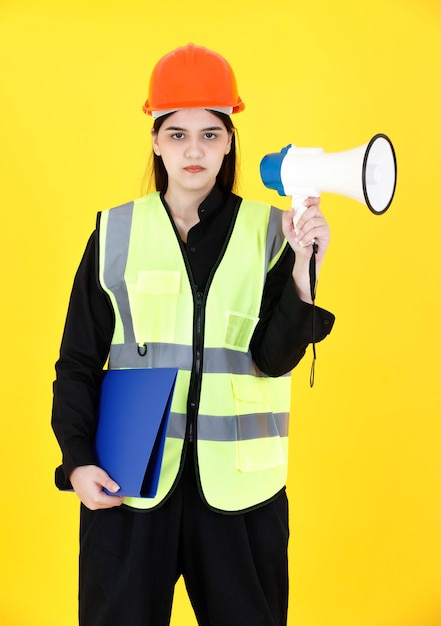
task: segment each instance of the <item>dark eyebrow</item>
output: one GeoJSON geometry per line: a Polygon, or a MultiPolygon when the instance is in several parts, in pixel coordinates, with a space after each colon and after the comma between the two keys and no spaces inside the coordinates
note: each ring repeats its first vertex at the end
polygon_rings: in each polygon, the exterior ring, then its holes
{"type": "MultiPolygon", "coordinates": [[[[182,132],[187,130],[181,127],[170,126],[164,129],[167,131],[169,131],[182,132]]],[[[213,131],[217,131],[222,130],[222,127],[215,126],[213,127],[209,127],[201,129],[201,132],[213,131]]]]}

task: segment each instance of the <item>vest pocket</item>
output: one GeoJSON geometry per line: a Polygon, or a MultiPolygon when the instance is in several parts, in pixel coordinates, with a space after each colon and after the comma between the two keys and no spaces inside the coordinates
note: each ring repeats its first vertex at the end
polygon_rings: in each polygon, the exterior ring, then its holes
{"type": "Polygon", "coordinates": [[[259,320],[257,317],[252,316],[234,311],[226,310],[226,317],[225,347],[241,351],[248,351],[249,346],[253,332],[259,320]]]}
{"type": "Polygon", "coordinates": [[[181,284],[181,271],[156,270],[144,270],[138,272],[136,283],[128,284],[136,342],[173,342],[175,334],[177,305],[181,284]]]}
{"type": "Polygon", "coordinates": [[[236,470],[243,472],[254,472],[269,469],[286,464],[286,457],[277,424],[268,397],[267,388],[268,379],[248,376],[243,376],[232,379],[233,394],[236,411],[236,470]]]}

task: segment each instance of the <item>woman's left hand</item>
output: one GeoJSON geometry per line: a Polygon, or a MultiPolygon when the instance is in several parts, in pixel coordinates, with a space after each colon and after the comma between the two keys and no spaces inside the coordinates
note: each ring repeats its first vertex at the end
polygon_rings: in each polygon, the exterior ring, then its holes
{"type": "Polygon", "coordinates": [[[316,243],[317,247],[316,260],[317,277],[330,240],[330,230],[327,222],[320,209],[320,197],[310,197],[305,200],[306,208],[295,228],[293,222],[294,210],[286,211],[283,216],[283,232],[289,244],[295,253],[296,259],[293,271],[293,278],[300,297],[304,300],[310,302],[309,263],[312,252],[312,242],[316,243]]]}
{"type": "Polygon", "coordinates": [[[320,197],[310,197],[305,200],[306,209],[300,218],[295,229],[293,222],[294,210],[286,211],[283,217],[283,232],[288,242],[295,252],[297,258],[304,257],[309,259],[311,255],[311,244],[314,240],[318,247],[317,254],[317,260],[322,259],[328,246],[330,238],[330,231],[327,222],[320,209],[320,197]]]}

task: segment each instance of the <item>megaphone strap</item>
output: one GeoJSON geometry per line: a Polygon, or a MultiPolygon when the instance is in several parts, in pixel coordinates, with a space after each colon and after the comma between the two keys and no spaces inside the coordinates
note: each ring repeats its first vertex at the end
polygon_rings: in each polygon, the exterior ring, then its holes
{"type": "Polygon", "coordinates": [[[316,256],[318,249],[318,244],[314,241],[312,244],[312,251],[309,266],[310,288],[312,303],[312,344],[313,358],[310,373],[310,387],[312,388],[314,384],[315,376],[316,351],[315,340],[315,309],[316,287],[317,282],[316,265],[316,256]]]}

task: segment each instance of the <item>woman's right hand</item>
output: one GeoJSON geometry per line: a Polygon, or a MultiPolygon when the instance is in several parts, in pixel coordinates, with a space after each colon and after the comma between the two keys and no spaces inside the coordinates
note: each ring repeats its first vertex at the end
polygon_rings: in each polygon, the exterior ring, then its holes
{"type": "Polygon", "coordinates": [[[114,495],[108,495],[104,490],[104,488],[111,492],[116,494],[120,488],[118,484],[102,469],[95,465],[77,466],[70,474],[70,480],[74,490],[82,502],[88,509],[93,510],[104,509],[119,506],[123,503],[125,497],[114,495]]]}

